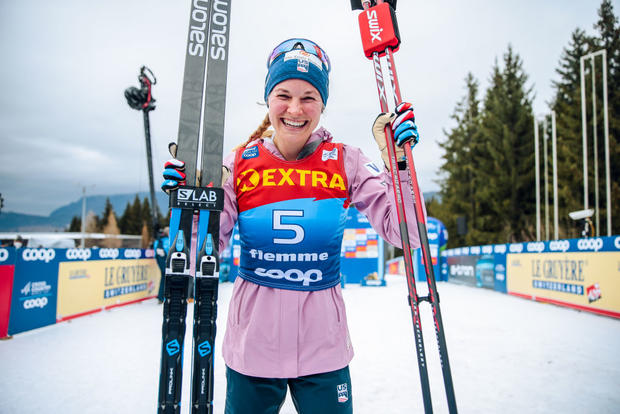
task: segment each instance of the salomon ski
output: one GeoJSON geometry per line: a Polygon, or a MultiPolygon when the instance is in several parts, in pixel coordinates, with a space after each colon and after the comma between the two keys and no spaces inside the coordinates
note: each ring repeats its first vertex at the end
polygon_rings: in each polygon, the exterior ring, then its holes
{"type": "MultiPolygon", "coordinates": [[[[415,207],[418,231],[429,294],[423,298],[417,294],[413,269],[413,263],[402,194],[402,184],[399,176],[394,143],[389,125],[385,129],[390,163],[390,167],[398,215],[409,295],[409,304],[411,308],[424,407],[426,413],[432,413],[433,409],[420,318],[419,307],[420,301],[428,301],[432,307],[439,352],[449,412],[455,414],[457,409],[442,320],[432,263],[423,208],[410,143],[406,142],[404,147],[415,207]]],[[[360,31],[365,55],[373,61],[376,82],[382,112],[388,112],[389,108],[380,57],[387,56],[387,65],[395,107],[402,102],[393,54],[399,47],[401,42],[395,15],[396,0],[375,0],[351,0],[352,9],[363,9],[359,16],[360,31]]]]}
{"type": "Polygon", "coordinates": [[[162,347],[158,404],[158,413],[180,413],[183,355],[188,296],[191,284],[195,282],[194,291],[195,302],[194,309],[193,373],[191,399],[191,413],[211,413],[213,393],[213,353],[219,272],[217,248],[219,240],[219,212],[223,207],[223,191],[220,187],[221,175],[230,4],[230,0],[192,0],[185,64],[176,156],[185,162],[187,186],[182,186],[171,194],[170,240],[172,241],[166,263],[165,286],[162,332],[162,347]],[[199,211],[194,279],[190,258],[194,215],[199,211]],[[197,175],[197,167],[202,146],[202,167],[197,175]],[[202,112],[207,120],[203,122],[202,144],[200,140],[202,112]],[[204,88],[207,61],[208,65],[206,92],[204,88]]]}
{"type": "Polygon", "coordinates": [[[201,154],[200,185],[213,193],[209,195],[211,200],[217,200],[217,205],[200,211],[198,226],[196,272],[194,290],[194,299],[193,357],[191,397],[192,413],[212,413],[214,365],[213,352],[216,331],[217,301],[219,277],[219,255],[218,257],[220,212],[223,208],[223,190],[215,187],[221,186],[227,73],[231,1],[227,0],[212,0],[209,18],[210,24],[203,127],[203,136],[201,154]]]}

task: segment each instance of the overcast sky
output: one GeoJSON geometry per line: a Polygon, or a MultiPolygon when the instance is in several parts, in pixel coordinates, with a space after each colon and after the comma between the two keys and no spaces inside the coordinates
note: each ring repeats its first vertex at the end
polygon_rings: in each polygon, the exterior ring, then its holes
{"type": "MultiPolygon", "coordinates": [[[[160,183],[161,166],[168,157],[167,143],[176,140],[190,1],[130,0],[85,1],[81,0],[32,1],[4,0],[0,2],[0,143],[0,191],[5,200],[4,211],[46,215],[56,208],[80,198],[84,185],[88,194],[117,194],[149,190],[142,114],[128,107],[122,92],[129,86],[138,86],[137,75],[142,64],[150,67],[158,78],[153,91],[158,107],[150,115],[156,189],[160,183]]],[[[472,71],[485,91],[493,63],[501,59],[510,43],[521,57],[536,95],[534,105],[535,113],[547,113],[556,66],[576,27],[593,34],[599,0],[451,0],[423,1],[399,0],[397,12],[402,44],[395,57],[403,98],[414,103],[422,142],[413,151],[422,192],[437,190],[441,152],[436,142],[444,140],[443,130],[454,126],[449,117],[464,92],[464,77],[472,71]]],[[[371,61],[363,57],[356,16],[347,0],[300,1],[296,0],[232,0],[225,153],[247,138],[263,118],[267,108],[256,103],[262,101],[266,56],[277,43],[293,36],[313,39],[328,52],[333,67],[330,79],[330,97],[321,123],[341,142],[361,147],[372,159],[380,159],[369,129],[379,109],[371,61]]],[[[620,10],[617,0],[613,2],[616,16],[620,10]]]]}

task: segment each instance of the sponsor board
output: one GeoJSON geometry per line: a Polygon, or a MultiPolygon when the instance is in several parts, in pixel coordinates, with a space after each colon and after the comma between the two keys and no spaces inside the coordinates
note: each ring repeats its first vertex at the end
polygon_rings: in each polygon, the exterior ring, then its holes
{"type": "MultiPolygon", "coordinates": [[[[129,260],[99,260],[80,262],[61,262],[58,271],[58,302],[56,312],[57,319],[61,320],[98,310],[110,306],[135,301],[156,295],[159,285],[161,272],[154,259],[133,259],[129,260]]],[[[130,250],[130,256],[136,253],[141,253],[140,249],[126,249],[125,253],[130,250]]]]}
{"type": "Polygon", "coordinates": [[[343,283],[351,283],[356,284],[360,283],[369,275],[373,274],[378,275],[379,278],[383,278],[383,243],[381,238],[371,226],[366,216],[353,207],[348,208],[341,248],[340,261],[340,271],[343,283]]]}
{"type": "Polygon", "coordinates": [[[597,239],[579,239],[593,242],[581,245],[583,249],[592,249],[591,251],[577,252],[571,252],[516,254],[507,254],[507,288],[509,293],[578,308],[617,317],[620,317],[620,252],[595,252],[598,245],[597,239]]]}
{"type": "Polygon", "coordinates": [[[15,265],[11,298],[9,325],[8,331],[10,335],[56,323],[57,277],[57,272],[59,260],[64,260],[64,250],[43,248],[38,249],[25,248],[17,250],[17,257],[15,265]]]}
{"type": "Polygon", "coordinates": [[[456,283],[479,287],[483,287],[493,289],[495,284],[495,265],[493,256],[487,255],[470,255],[468,256],[457,256],[447,257],[448,273],[448,280],[456,283]]]}

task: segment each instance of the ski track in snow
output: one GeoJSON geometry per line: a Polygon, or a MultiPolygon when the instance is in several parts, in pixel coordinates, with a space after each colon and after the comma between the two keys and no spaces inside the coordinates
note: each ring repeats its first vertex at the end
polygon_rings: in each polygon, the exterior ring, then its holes
{"type": "MultiPolygon", "coordinates": [[[[616,413],[620,411],[620,320],[521,299],[487,290],[439,282],[438,288],[459,413],[616,413]]],[[[39,413],[71,414],[102,413],[155,413],[160,359],[162,307],[154,299],[142,303],[110,310],[17,335],[0,343],[1,386],[0,414],[39,413]]],[[[422,413],[423,409],[410,308],[406,302],[407,290],[404,276],[387,276],[388,287],[364,287],[349,284],[344,291],[351,337],[356,354],[351,364],[354,413],[422,413]]],[[[435,413],[446,413],[447,408],[430,305],[421,303],[421,315],[435,413]]],[[[215,413],[223,413],[225,394],[225,368],[221,355],[221,345],[232,284],[222,283],[219,292],[218,333],[216,343],[215,413]]],[[[188,412],[190,374],[192,305],[189,306],[186,336],[182,412],[188,412]]],[[[296,413],[288,395],[281,414],[296,413]]],[[[425,283],[417,283],[421,292],[425,283]]]]}

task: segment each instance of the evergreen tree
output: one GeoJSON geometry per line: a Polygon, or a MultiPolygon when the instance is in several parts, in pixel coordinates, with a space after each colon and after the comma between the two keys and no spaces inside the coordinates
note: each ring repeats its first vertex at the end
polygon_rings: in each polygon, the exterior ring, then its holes
{"type": "Polygon", "coordinates": [[[128,222],[130,219],[129,215],[131,210],[131,204],[128,202],[125,208],[123,213],[120,218],[118,223],[121,234],[128,234],[130,233],[127,233],[128,227],[128,222]]]}
{"type": "Polygon", "coordinates": [[[457,105],[451,117],[456,122],[456,126],[449,131],[443,131],[447,139],[440,143],[440,147],[444,149],[443,161],[440,174],[445,177],[441,179],[441,204],[434,202],[429,204],[429,208],[433,208],[433,214],[445,224],[451,236],[449,242],[451,247],[467,244],[466,236],[457,234],[456,227],[456,217],[465,217],[472,225],[473,232],[468,237],[478,237],[475,233],[476,223],[476,195],[477,173],[473,166],[473,158],[481,146],[477,142],[480,138],[480,116],[478,92],[479,84],[472,74],[468,73],[465,79],[466,94],[457,105]]]}
{"type": "MultiPolygon", "coordinates": [[[[609,140],[612,218],[618,218],[620,214],[620,146],[617,138],[620,131],[620,51],[620,29],[610,1],[603,0],[598,11],[599,19],[594,25],[599,35],[593,37],[587,36],[583,30],[577,28],[572,34],[570,43],[563,53],[557,70],[560,80],[552,82],[556,92],[551,108],[556,112],[558,144],[558,176],[560,237],[580,237],[580,229],[568,216],[568,212],[584,209],[582,132],[580,58],[590,53],[605,49],[607,57],[609,140]]],[[[586,117],[586,129],[588,149],[588,206],[595,209],[594,133],[593,135],[592,76],[595,76],[596,90],[597,145],[599,209],[600,221],[598,230],[601,235],[607,235],[605,160],[603,86],[601,56],[596,56],[595,61],[596,70],[592,74],[590,58],[584,62],[584,86],[586,117]]],[[[612,234],[620,234],[620,221],[612,219],[612,234]]]]}
{"type": "Polygon", "coordinates": [[[67,230],[67,232],[81,232],[81,218],[78,216],[73,216],[73,217],[67,230]]]}
{"type": "Polygon", "coordinates": [[[488,243],[503,243],[532,240],[535,228],[533,218],[535,207],[533,186],[534,182],[534,170],[533,125],[531,88],[526,90],[527,76],[524,71],[521,58],[509,47],[503,58],[503,70],[495,63],[493,70],[490,87],[484,99],[484,110],[481,121],[482,146],[473,163],[478,181],[476,197],[479,205],[478,221],[481,233],[488,243]]]}
{"type": "Polygon", "coordinates": [[[120,222],[121,226],[121,230],[123,234],[134,235],[140,235],[142,228],[142,208],[140,200],[137,193],[132,204],[128,203],[122,216],[120,222]]]}
{"type": "MultiPolygon", "coordinates": [[[[114,210],[109,198],[106,198],[106,201],[104,209],[98,222],[99,226],[99,231],[103,231],[104,228],[108,225],[110,216],[113,215],[115,216],[114,210]]],[[[114,217],[115,219],[115,224],[116,222],[116,217],[114,217]]]]}

